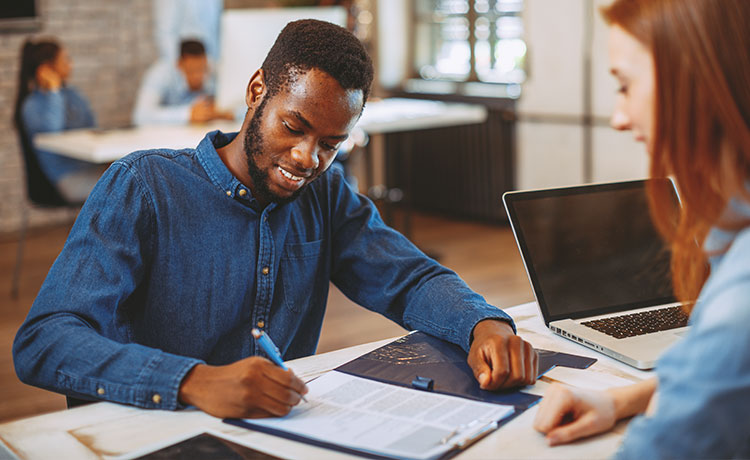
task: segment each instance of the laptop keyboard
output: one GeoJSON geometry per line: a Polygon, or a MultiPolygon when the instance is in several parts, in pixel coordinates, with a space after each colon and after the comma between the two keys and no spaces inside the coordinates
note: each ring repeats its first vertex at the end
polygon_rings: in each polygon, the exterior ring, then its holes
{"type": "Polygon", "coordinates": [[[688,317],[682,310],[680,306],[664,308],[602,319],[583,322],[581,324],[619,339],[631,337],[688,326],[687,325],[688,317]]]}

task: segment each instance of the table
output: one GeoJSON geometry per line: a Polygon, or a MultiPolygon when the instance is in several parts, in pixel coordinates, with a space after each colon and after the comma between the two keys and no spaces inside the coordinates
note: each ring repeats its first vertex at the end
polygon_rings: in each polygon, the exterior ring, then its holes
{"type": "MultiPolygon", "coordinates": [[[[209,430],[221,433],[236,442],[280,457],[305,459],[312,458],[340,459],[353,457],[345,454],[232,426],[197,410],[171,411],[147,410],[107,403],[96,403],[87,406],[45,414],[0,425],[0,459],[17,457],[22,459],[73,458],[79,459],[116,458],[154,447],[170,440],[209,430]]],[[[587,370],[557,368],[550,371],[532,387],[524,390],[541,395],[551,382],[556,381],[583,388],[598,389],[633,383],[649,377],[650,373],[630,367],[575,343],[554,335],[544,325],[534,302],[504,310],[516,320],[519,334],[536,347],[595,357],[599,360],[587,370]]],[[[542,435],[533,430],[532,423],[538,407],[533,407],[501,428],[458,455],[458,459],[513,458],[602,458],[610,456],[617,447],[627,422],[623,420],[610,432],[568,445],[551,448],[547,446],[542,435]]],[[[302,380],[308,380],[393,340],[388,339],[291,361],[287,363],[302,380]]]]}
{"type": "MultiPolygon", "coordinates": [[[[81,129],[52,133],[39,134],[34,137],[34,144],[36,148],[77,159],[97,163],[110,163],[134,151],[155,148],[195,148],[207,132],[217,129],[227,132],[239,131],[241,122],[222,121],[202,124],[180,125],[158,125],[106,130],[94,129],[81,129]]],[[[369,134],[380,134],[476,123],[481,123],[486,119],[487,111],[485,107],[480,105],[399,98],[368,101],[357,126],[369,134]]]]}

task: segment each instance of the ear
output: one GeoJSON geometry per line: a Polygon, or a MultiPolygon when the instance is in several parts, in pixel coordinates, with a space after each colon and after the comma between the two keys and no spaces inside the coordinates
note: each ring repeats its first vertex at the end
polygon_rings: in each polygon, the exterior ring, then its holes
{"type": "Polygon", "coordinates": [[[258,69],[252,76],[248,84],[246,91],[246,103],[249,109],[255,106],[261,101],[266,89],[264,74],[263,69],[258,69]]]}

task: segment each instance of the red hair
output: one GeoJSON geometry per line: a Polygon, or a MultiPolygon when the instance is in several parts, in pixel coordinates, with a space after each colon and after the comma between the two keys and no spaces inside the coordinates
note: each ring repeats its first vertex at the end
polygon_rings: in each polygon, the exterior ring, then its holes
{"type": "Polygon", "coordinates": [[[738,229],[750,224],[747,220],[734,220],[724,212],[730,198],[737,197],[750,201],[746,183],[750,177],[750,29],[750,0],[616,0],[601,11],[608,24],[621,27],[649,49],[653,56],[655,78],[654,135],[650,171],[652,177],[673,176],[679,188],[682,206],[679,216],[670,215],[668,205],[655,191],[650,193],[651,211],[656,224],[672,246],[672,276],[676,296],[683,301],[695,300],[708,275],[707,257],[702,248],[709,230],[715,226],[730,229],[738,229]]]}

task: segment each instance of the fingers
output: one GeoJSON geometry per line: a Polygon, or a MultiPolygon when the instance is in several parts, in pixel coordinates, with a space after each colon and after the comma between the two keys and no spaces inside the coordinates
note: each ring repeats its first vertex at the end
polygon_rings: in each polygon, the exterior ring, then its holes
{"type": "Polygon", "coordinates": [[[569,415],[573,404],[573,398],[571,392],[565,387],[559,384],[553,384],[545,393],[544,397],[541,401],[533,425],[537,431],[547,434],[563,423],[564,418],[569,415]]]}
{"type": "Polygon", "coordinates": [[[268,362],[268,364],[272,366],[265,375],[276,383],[293,391],[301,395],[306,394],[308,390],[304,382],[300,379],[290,370],[284,370],[268,362]]]}
{"type": "Polygon", "coordinates": [[[613,399],[605,392],[596,392],[580,390],[573,390],[559,384],[553,384],[545,393],[534,421],[534,428],[538,431],[546,434],[547,440],[550,445],[558,445],[606,431],[612,428],[616,421],[613,399]]]}
{"type": "Polygon", "coordinates": [[[478,381],[481,389],[489,389],[488,387],[492,379],[492,366],[491,368],[492,358],[486,355],[487,350],[486,349],[475,344],[471,349],[468,357],[467,362],[471,368],[477,381],[478,381]]]}
{"type": "Polygon", "coordinates": [[[290,370],[284,370],[264,359],[260,365],[261,379],[259,387],[259,391],[264,398],[262,407],[272,412],[276,415],[284,415],[290,411],[293,406],[297,405],[301,401],[302,395],[308,392],[306,385],[290,370]]]}
{"type": "Polygon", "coordinates": [[[602,431],[596,424],[596,415],[590,412],[568,424],[563,425],[552,430],[546,436],[549,445],[552,446],[571,442],[578,439],[596,434],[602,431]]]}
{"type": "Polygon", "coordinates": [[[508,388],[532,384],[536,381],[538,358],[537,353],[529,343],[517,336],[513,335],[506,338],[497,337],[481,346],[475,354],[477,360],[472,367],[476,377],[480,384],[481,388],[490,390],[502,388],[508,388]],[[489,379],[483,377],[487,372],[489,379]]]}

